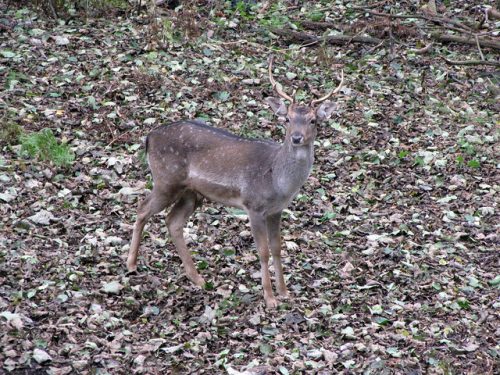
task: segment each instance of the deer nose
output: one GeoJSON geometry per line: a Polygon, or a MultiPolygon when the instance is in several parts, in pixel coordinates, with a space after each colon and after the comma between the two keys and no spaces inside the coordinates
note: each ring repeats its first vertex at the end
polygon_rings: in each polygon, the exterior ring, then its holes
{"type": "Polygon", "coordinates": [[[303,135],[295,133],[296,134],[292,134],[291,138],[292,142],[294,145],[298,145],[302,143],[303,143],[303,135]]]}

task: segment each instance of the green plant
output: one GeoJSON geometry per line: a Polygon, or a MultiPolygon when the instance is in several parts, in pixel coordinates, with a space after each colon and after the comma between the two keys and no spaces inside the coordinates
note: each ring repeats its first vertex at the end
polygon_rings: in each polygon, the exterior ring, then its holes
{"type": "Polygon", "coordinates": [[[36,133],[20,136],[21,146],[21,154],[26,155],[33,158],[36,157],[43,161],[50,161],[57,166],[67,166],[71,165],[75,157],[68,145],[59,143],[51,130],[46,128],[36,133]]]}
{"type": "Polygon", "coordinates": [[[324,14],[322,11],[314,10],[314,11],[310,13],[307,15],[310,20],[313,21],[318,22],[323,20],[325,15],[324,14]]]}
{"type": "Polygon", "coordinates": [[[460,139],[458,142],[460,148],[468,154],[470,155],[474,155],[476,154],[476,150],[473,144],[470,143],[463,139],[460,139]]]}
{"type": "MultiPolygon", "coordinates": [[[[17,85],[21,82],[23,82],[28,81],[28,77],[24,74],[20,72],[14,70],[10,70],[7,75],[6,80],[4,84],[4,88],[7,90],[14,90],[17,85]]],[[[5,57],[5,50],[3,53],[5,57]]]]}
{"type": "Polygon", "coordinates": [[[89,16],[98,16],[100,17],[108,15],[112,11],[120,11],[122,12],[133,9],[127,0],[32,0],[24,2],[29,4],[41,13],[47,16],[55,19],[78,15],[89,16]]]}
{"type": "Polygon", "coordinates": [[[273,14],[261,20],[260,22],[262,26],[270,28],[275,28],[277,29],[282,28],[288,24],[290,20],[287,16],[280,14],[273,14]]]}
{"type": "Polygon", "coordinates": [[[480,168],[480,162],[477,160],[474,159],[470,160],[467,164],[469,167],[474,168],[480,168]]]}
{"type": "Polygon", "coordinates": [[[269,10],[263,17],[259,22],[261,26],[273,29],[274,28],[281,28],[289,24],[290,20],[288,16],[283,11],[281,2],[277,2],[271,6],[269,10]]]}
{"type": "Polygon", "coordinates": [[[329,221],[333,219],[337,216],[336,213],[332,212],[325,212],[319,220],[320,223],[324,223],[329,221]]]}
{"type": "Polygon", "coordinates": [[[22,134],[22,129],[20,125],[14,122],[0,122],[0,144],[17,144],[22,134]]]}

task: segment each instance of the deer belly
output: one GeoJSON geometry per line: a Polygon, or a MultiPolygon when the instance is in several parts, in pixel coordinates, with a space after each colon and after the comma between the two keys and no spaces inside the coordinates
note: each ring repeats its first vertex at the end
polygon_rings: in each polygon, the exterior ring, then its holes
{"type": "Polygon", "coordinates": [[[241,191],[237,184],[237,179],[226,179],[219,175],[197,173],[191,170],[188,177],[187,185],[191,188],[210,200],[226,205],[238,207],[242,207],[241,191]]]}

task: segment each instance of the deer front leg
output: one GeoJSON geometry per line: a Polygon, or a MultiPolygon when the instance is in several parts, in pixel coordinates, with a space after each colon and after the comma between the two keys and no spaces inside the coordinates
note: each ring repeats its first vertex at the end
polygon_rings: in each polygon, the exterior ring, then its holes
{"type": "Polygon", "coordinates": [[[278,294],[282,297],[288,297],[289,294],[285,283],[281,258],[281,237],[280,233],[281,215],[281,211],[280,213],[267,217],[267,223],[269,243],[273,260],[275,271],[276,279],[276,283],[278,294]]]}
{"type": "Polygon", "coordinates": [[[266,220],[263,215],[255,213],[249,213],[251,228],[252,232],[259,254],[261,268],[263,292],[265,301],[267,308],[277,308],[277,301],[273,294],[269,270],[269,257],[268,234],[266,220]]]}

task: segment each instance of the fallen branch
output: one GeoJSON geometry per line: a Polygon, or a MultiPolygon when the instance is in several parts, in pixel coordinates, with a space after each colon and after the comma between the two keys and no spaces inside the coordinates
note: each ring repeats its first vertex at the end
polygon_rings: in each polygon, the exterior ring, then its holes
{"type": "Polygon", "coordinates": [[[428,20],[431,19],[427,16],[413,14],[415,15],[401,15],[385,13],[382,13],[374,11],[366,11],[366,13],[367,13],[374,16],[390,18],[412,19],[421,19],[428,20]]]}
{"type": "Polygon", "coordinates": [[[477,46],[478,44],[482,47],[492,48],[493,49],[500,50],[500,42],[496,40],[488,38],[476,38],[472,35],[463,37],[449,34],[434,33],[430,35],[435,40],[446,43],[454,43],[465,44],[473,46],[477,46]]]}
{"type": "Polygon", "coordinates": [[[382,13],[374,11],[367,11],[368,14],[379,17],[393,18],[410,19],[421,19],[439,24],[447,28],[451,28],[451,29],[466,33],[473,33],[470,27],[456,20],[438,16],[433,16],[413,14],[409,15],[401,15],[385,13],[382,13]],[[446,26],[448,25],[454,25],[452,26],[446,26]]]}
{"type": "Polygon", "coordinates": [[[321,30],[334,29],[338,28],[339,25],[332,22],[317,21],[301,20],[297,20],[297,23],[304,28],[311,30],[321,30]]]}
{"type": "Polygon", "coordinates": [[[463,61],[449,60],[443,57],[440,58],[443,60],[448,64],[451,65],[466,65],[470,66],[485,65],[491,66],[500,67],[500,62],[495,61],[477,60],[469,60],[463,61]]]}
{"type": "Polygon", "coordinates": [[[311,44],[315,44],[321,42],[325,42],[331,44],[343,45],[351,43],[376,44],[383,42],[383,40],[376,38],[366,36],[348,35],[343,34],[320,37],[303,32],[299,32],[288,29],[273,29],[272,33],[285,38],[292,41],[297,42],[311,44]]]}
{"type": "MultiPolygon", "coordinates": [[[[302,43],[308,46],[323,42],[331,44],[342,45],[353,43],[357,43],[377,45],[377,47],[385,43],[385,40],[367,36],[340,34],[321,37],[305,32],[300,32],[289,29],[275,29],[271,30],[274,34],[282,37],[290,41],[298,43],[302,43]]],[[[432,33],[431,38],[437,41],[447,43],[456,43],[469,45],[473,46],[484,47],[500,50],[500,42],[490,38],[480,38],[474,35],[466,36],[464,37],[450,34],[432,33]]],[[[432,43],[420,51],[416,50],[415,53],[426,53],[431,48],[432,43]]],[[[495,62],[491,62],[491,61],[483,65],[497,66],[495,62]]]]}

